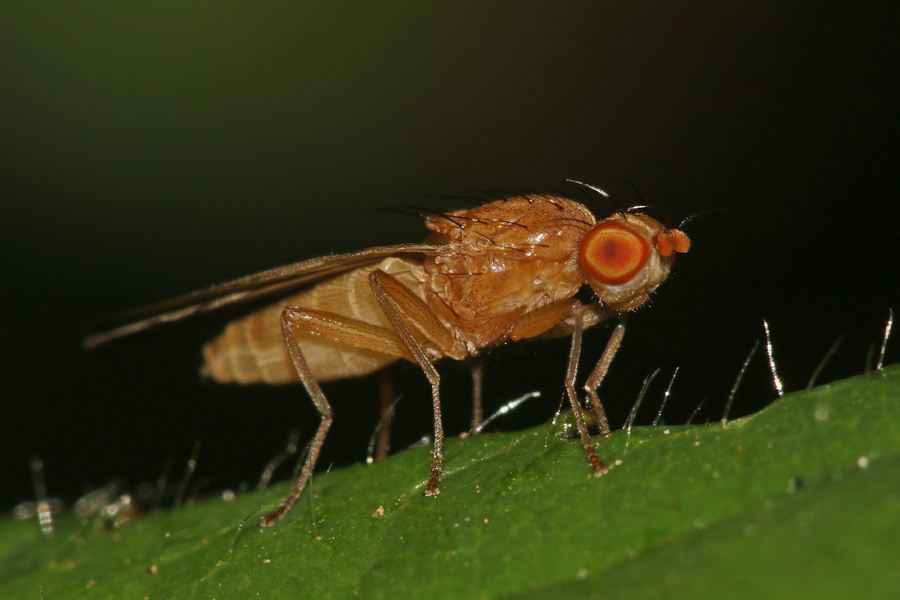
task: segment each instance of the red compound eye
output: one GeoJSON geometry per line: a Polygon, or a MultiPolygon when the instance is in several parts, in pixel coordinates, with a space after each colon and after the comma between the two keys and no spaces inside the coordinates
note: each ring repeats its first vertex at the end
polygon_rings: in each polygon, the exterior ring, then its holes
{"type": "Polygon", "coordinates": [[[644,238],[623,224],[617,223],[603,223],[590,230],[582,242],[579,254],[579,261],[589,276],[598,282],[609,285],[618,285],[628,282],[646,265],[650,252],[650,246],[644,238]]]}

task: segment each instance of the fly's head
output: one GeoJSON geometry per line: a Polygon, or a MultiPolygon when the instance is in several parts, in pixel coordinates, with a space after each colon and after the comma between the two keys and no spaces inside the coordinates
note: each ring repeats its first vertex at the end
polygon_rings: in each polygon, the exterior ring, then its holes
{"type": "Polygon", "coordinates": [[[691,245],[688,237],[678,229],[668,229],[652,217],[639,213],[620,213],[598,222],[584,237],[579,248],[579,262],[587,282],[603,304],[618,312],[625,312],[633,310],[645,302],[651,293],[667,278],[676,253],[686,253],[691,245]]]}

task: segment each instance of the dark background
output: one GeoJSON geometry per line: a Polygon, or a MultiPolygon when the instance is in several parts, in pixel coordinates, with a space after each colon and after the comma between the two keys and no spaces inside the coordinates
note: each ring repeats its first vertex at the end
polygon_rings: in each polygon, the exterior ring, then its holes
{"type": "MultiPolygon", "coordinates": [[[[682,424],[705,396],[699,419],[718,419],[740,365],[768,318],[787,390],[801,390],[834,341],[847,336],[819,382],[862,373],[868,349],[879,346],[889,307],[900,310],[897,258],[898,132],[897,3],[839,7],[813,2],[697,2],[675,8],[657,2],[590,2],[355,3],[350,6],[183,2],[169,7],[138,7],[127,3],[46,9],[6,2],[0,10],[0,239],[2,330],[0,337],[0,509],[32,497],[29,459],[43,457],[50,495],[71,499],[116,477],[134,483],[155,479],[169,462],[177,479],[197,439],[202,441],[198,471],[209,493],[255,479],[297,425],[307,441],[319,419],[301,387],[221,386],[199,379],[199,347],[225,323],[215,316],[169,326],[86,353],[78,345],[90,320],[255,271],[328,253],[423,240],[424,230],[415,217],[361,211],[400,203],[454,209],[454,202],[430,196],[507,189],[563,189],[570,177],[604,187],[621,205],[653,204],[657,217],[674,225],[693,212],[701,215],[686,228],[694,244],[647,307],[632,318],[623,348],[602,391],[613,425],[621,425],[647,373],[663,368],[637,422],[652,421],[671,370],[681,366],[666,417],[682,424]]],[[[547,420],[560,402],[567,343],[563,341],[502,347],[489,359],[486,395],[489,409],[535,388],[545,393],[501,424],[519,428],[547,420]]],[[[377,415],[375,377],[328,385],[338,418],[320,465],[361,461],[377,415]]],[[[398,446],[430,432],[428,392],[415,368],[399,368],[398,446]]],[[[465,429],[470,385],[465,365],[443,365],[448,431],[465,429]]],[[[763,353],[759,353],[735,401],[734,416],[750,414],[775,398],[763,353]]],[[[610,329],[602,327],[587,338],[586,362],[597,359],[610,329]]],[[[900,356],[898,341],[888,348],[888,363],[900,356]]]]}

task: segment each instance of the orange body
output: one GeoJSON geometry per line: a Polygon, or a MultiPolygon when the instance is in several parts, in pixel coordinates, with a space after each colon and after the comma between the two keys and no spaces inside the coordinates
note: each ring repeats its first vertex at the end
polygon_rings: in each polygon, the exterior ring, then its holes
{"type": "MultiPolygon", "coordinates": [[[[619,317],[619,323],[583,388],[601,433],[610,431],[597,391],[622,341],[626,315],[643,304],[667,276],[675,255],[689,250],[688,236],[641,213],[619,212],[598,222],[584,205],[562,196],[533,194],[510,197],[466,210],[430,216],[425,223],[431,234],[424,244],[406,244],[318,258],[266,271],[116,317],[100,331],[84,339],[87,348],[161,324],[254,298],[281,296],[281,300],[232,323],[203,349],[204,371],[217,381],[245,383],[303,383],[322,418],[297,481],[279,508],[261,519],[263,525],[273,525],[290,509],[309,481],[333,418],[333,411],[318,382],[368,374],[402,358],[417,364],[431,385],[434,434],[431,472],[424,489],[425,496],[437,496],[443,468],[443,431],[438,373],[432,364],[440,358],[467,359],[509,341],[568,335],[573,339],[564,383],[588,461],[597,476],[608,471],[592,445],[575,385],[583,330],[607,318],[619,317]],[[594,300],[585,305],[574,296],[585,285],[593,291],[594,300]]],[[[476,390],[473,426],[480,421],[480,399],[476,390]]],[[[480,390],[480,374],[474,387],[480,390]]]]}
{"type": "MultiPolygon", "coordinates": [[[[450,347],[440,348],[424,336],[416,335],[431,359],[447,357],[460,360],[509,341],[517,323],[540,308],[569,299],[589,280],[579,261],[579,249],[586,234],[597,222],[592,213],[578,202],[559,196],[528,195],[493,202],[475,208],[427,218],[426,225],[432,232],[428,242],[438,245],[435,253],[390,258],[329,278],[305,290],[229,324],[223,333],[204,347],[205,371],[219,382],[282,384],[299,382],[286,347],[279,318],[284,307],[300,307],[332,312],[386,328],[390,325],[374,297],[367,278],[376,268],[393,276],[415,294],[434,312],[453,338],[450,347]]],[[[397,357],[326,338],[312,332],[296,332],[296,336],[314,376],[319,382],[371,373],[395,361],[397,357]]],[[[653,222],[648,238],[663,230],[661,225],[642,215],[628,215],[623,218],[636,223],[653,222]]],[[[626,309],[632,309],[647,298],[644,293],[637,304],[630,302],[626,309]]],[[[663,266],[667,274],[670,260],[662,256],[663,266]]],[[[653,282],[661,278],[657,271],[653,282]]]]}

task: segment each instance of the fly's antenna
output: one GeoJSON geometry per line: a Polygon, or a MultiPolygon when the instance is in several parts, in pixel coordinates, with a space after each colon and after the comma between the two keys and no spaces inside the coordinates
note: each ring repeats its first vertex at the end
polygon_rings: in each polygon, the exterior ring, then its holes
{"type": "Polygon", "coordinates": [[[693,213],[688,216],[681,221],[676,228],[680,230],[685,225],[700,216],[704,216],[712,213],[724,211],[733,210],[728,207],[718,207],[693,213]]]}
{"type": "Polygon", "coordinates": [[[685,218],[680,222],[676,228],[676,229],[681,230],[684,228],[682,227],[691,221],[693,221],[696,217],[700,216],[700,213],[692,213],[692,214],[685,218]]]}

